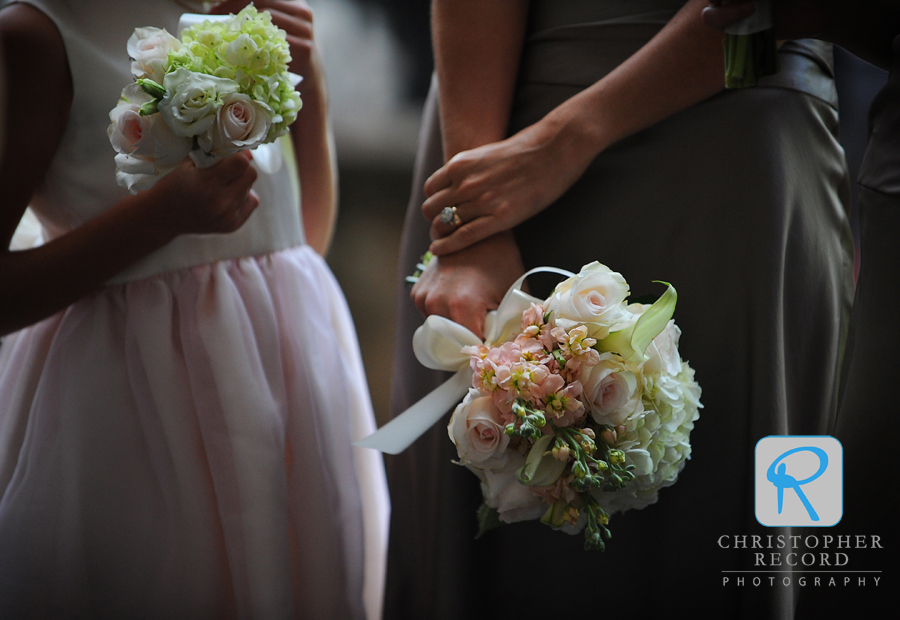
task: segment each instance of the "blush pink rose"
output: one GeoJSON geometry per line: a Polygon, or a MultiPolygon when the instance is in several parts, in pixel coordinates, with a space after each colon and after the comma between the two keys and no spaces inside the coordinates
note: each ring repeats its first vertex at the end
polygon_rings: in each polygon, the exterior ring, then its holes
{"type": "Polygon", "coordinates": [[[471,389],[466,397],[453,413],[448,428],[448,433],[456,446],[461,463],[481,469],[499,468],[505,464],[508,456],[507,451],[510,439],[505,432],[505,423],[491,396],[481,396],[477,390],[471,389]]]}

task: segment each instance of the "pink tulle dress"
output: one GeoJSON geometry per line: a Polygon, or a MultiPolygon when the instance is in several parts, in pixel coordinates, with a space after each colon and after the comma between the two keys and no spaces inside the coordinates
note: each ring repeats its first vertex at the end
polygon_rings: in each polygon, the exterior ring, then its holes
{"type": "MultiPolygon", "coordinates": [[[[119,275],[101,290],[40,323],[4,338],[0,347],[0,618],[375,618],[380,611],[388,502],[381,455],[350,444],[373,430],[374,423],[353,324],[340,289],[323,260],[304,243],[291,150],[288,144],[280,168],[257,179],[260,207],[236,234],[181,237],[119,275]]],[[[135,3],[116,0],[26,0],[49,16],[62,34],[75,88],[67,133],[32,206],[50,240],[108,210],[126,194],[115,182],[114,154],[107,137],[108,113],[131,78],[125,43],[136,26],[158,26],[174,33],[183,7],[169,0],[135,3]]]]}

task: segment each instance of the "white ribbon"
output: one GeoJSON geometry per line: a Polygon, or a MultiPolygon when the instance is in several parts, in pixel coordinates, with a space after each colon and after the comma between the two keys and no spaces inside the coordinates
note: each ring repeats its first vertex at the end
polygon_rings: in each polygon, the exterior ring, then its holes
{"type": "MultiPolygon", "coordinates": [[[[376,432],[353,445],[371,448],[391,454],[398,454],[408,447],[452,408],[462,400],[472,383],[472,371],[469,365],[470,357],[461,352],[462,347],[482,344],[481,340],[470,330],[452,320],[432,314],[416,331],[413,338],[413,349],[418,360],[426,367],[437,370],[454,371],[454,376],[376,432]]],[[[510,340],[520,330],[522,313],[534,303],[543,301],[521,291],[522,284],[529,275],[541,272],[555,273],[567,277],[574,276],[571,272],[551,267],[538,267],[523,274],[508,290],[497,310],[489,312],[485,321],[485,344],[489,346],[510,340]]]]}

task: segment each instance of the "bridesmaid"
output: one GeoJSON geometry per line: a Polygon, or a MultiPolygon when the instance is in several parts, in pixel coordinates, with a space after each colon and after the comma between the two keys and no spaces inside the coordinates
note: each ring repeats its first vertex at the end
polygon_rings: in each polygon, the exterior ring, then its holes
{"type": "MultiPolygon", "coordinates": [[[[757,589],[722,586],[723,571],[753,569],[752,550],[719,548],[720,536],[783,533],[759,527],[753,516],[752,465],[755,442],[769,434],[825,432],[833,419],[834,383],[841,336],[851,297],[851,258],[845,203],[848,178],[836,136],[837,117],[828,46],[812,42],[786,43],[780,51],[782,71],[753,91],[723,92],[721,34],[706,28],[699,18],[706,1],[646,0],[625,3],[567,2],[437,2],[434,7],[437,88],[427,108],[413,194],[402,247],[401,273],[411,273],[432,232],[439,260],[412,291],[420,311],[445,315],[480,333],[484,316],[522,269],[545,264],[573,270],[596,259],[622,272],[638,295],[650,291],[652,279],[671,281],[678,289],[682,353],[697,371],[706,407],[693,434],[694,457],[675,487],[661,493],[660,504],[612,519],[614,536],[604,556],[584,553],[579,537],[567,537],[533,521],[498,529],[475,542],[475,511],[481,500],[476,478],[453,463],[453,447],[440,424],[402,455],[389,461],[393,515],[386,612],[388,618],[461,618],[502,616],[512,609],[522,618],[610,611],[645,617],[670,613],[674,605],[693,613],[714,609],[722,617],[791,617],[795,593],[786,587],[757,589]],[[463,224],[458,229],[420,217],[422,202],[427,218],[455,205],[463,224]],[[744,174],[733,175],[735,161],[743,164],[744,174]]],[[[418,366],[410,351],[411,334],[422,319],[402,291],[395,362],[394,410],[400,412],[436,385],[442,377],[418,366]]],[[[553,283],[534,280],[531,291],[542,296],[553,283]]]]}
{"type": "MultiPolygon", "coordinates": [[[[844,513],[840,524],[826,532],[833,536],[879,536],[883,548],[853,549],[851,559],[855,570],[885,570],[890,559],[895,514],[883,499],[886,481],[900,478],[900,469],[893,455],[893,439],[900,433],[889,388],[900,369],[895,356],[900,344],[900,331],[897,327],[895,277],[900,271],[900,256],[895,247],[900,228],[900,5],[893,0],[876,0],[862,4],[841,0],[818,0],[801,5],[788,2],[776,2],[775,25],[777,35],[787,37],[813,35],[834,42],[870,62],[890,71],[888,83],[873,101],[869,114],[870,138],[858,179],[861,228],[861,262],[843,371],[837,420],[832,433],[842,442],[844,453],[844,513]]],[[[801,618],[837,617],[840,613],[855,617],[879,617],[891,602],[891,593],[882,581],[879,588],[872,585],[875,574],[869,574],[867,587],[827,588],[801,590],[796,617],[801,618]]],[[[753,12],[753,1],[729,4],[713,1],[714,8],[704,9],[704,20],[713,27],[722,27],[753,12]]]]}

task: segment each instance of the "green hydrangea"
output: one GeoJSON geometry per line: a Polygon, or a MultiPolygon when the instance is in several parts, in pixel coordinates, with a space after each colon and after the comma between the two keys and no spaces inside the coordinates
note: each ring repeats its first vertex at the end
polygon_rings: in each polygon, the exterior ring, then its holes
{"type": "Polygon", "coordinates": [[[291,58],[285,32],[273,24],[269,13],[259,11],[251,4],[226,21],[204,21],[181,32],[182,47],[168,54],[167,73],[183,67],[189,70],[234,80],[238,85],[240,92],[269,107],[273,113],[273,121],[266,141],[271,141],[286,133],[289,125],[294,121],[302,105],[299,94],[290,81],[287,68],[291,58]]]}

